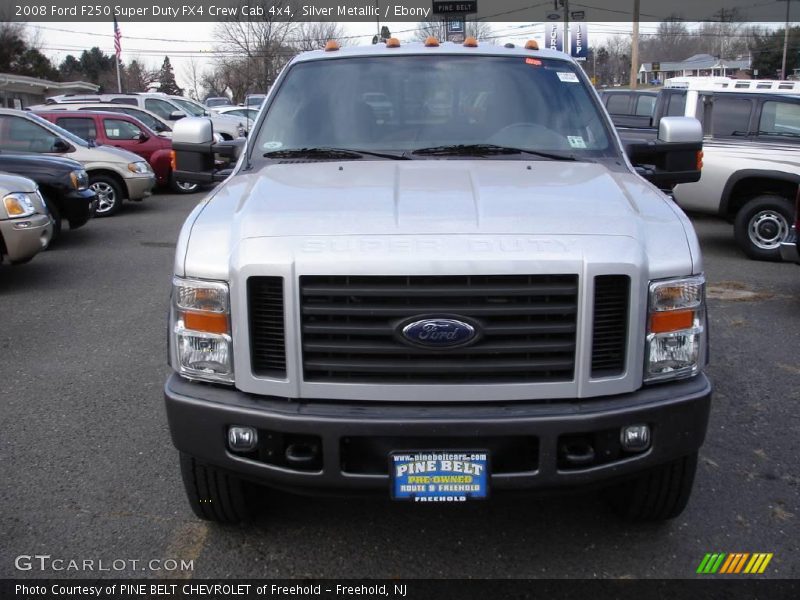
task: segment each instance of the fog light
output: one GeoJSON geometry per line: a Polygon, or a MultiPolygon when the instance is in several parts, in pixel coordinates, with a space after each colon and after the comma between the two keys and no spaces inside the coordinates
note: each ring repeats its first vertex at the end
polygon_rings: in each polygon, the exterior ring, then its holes
{"type": "Polygon", "coordinates": [[[247,452],[255,450],[257,446],[257,430],[251,427],[239,426],[230,426],[228,432],[228,444],[231,450],[237,452],[247,452]]]}
{"type": "Polygon", "coordinates": [[[642,452],[646,450],[650,447],[650,430],[648,425],[640,424],[624,427],[621,430],[620,442],[624,450],[632,452],[642,452]]]}

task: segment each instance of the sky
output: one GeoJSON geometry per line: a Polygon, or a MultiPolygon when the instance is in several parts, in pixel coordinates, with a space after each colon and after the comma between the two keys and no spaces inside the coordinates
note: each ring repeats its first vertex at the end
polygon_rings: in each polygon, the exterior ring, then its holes
{"type": "MultiPolygon", "coordinates": [[[[189,88],[188,72],[191,61],[195,61],[201,72],[212,65],[215,45],[214,36],[215,23],[203,22],[129,22],[121,21],[119,25],[122,33],[122,60],[127,63],[134,59],[152,68],[159,67],[165,55],[169,55],[179,86],[189,88]]],[[[83,50],[96,46],[109,55],[114,53],[112,23],[43,22],[27,24],[30,34],[37,37],[42,51],[58,64],[69,54],[79,55],[83,50]]],[[[514,42],[519,43],[533,38],[543,44],[544,32],[544,23],[491,23],[496,43],[514,42]]],[[[603,41],[610,35],[631,35],[631,22],[588,23],[589,46],[603,41]]],[[[350,41],[356,44],[369,44],[376,31],[376,23],[342,23],[346,36],[362,36],[350,41]]],[[[402,40],[410,37],[417,24],[397,22],[389,25],[393,33],[402,40]]],[[[658,23],[640,23],[641,33],[655,32],[658,23]]]]}

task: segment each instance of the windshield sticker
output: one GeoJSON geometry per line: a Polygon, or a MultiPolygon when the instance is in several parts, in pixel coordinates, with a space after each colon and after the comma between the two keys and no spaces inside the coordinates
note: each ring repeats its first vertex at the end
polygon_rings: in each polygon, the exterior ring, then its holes
{"type": "Polygon", "coordinates": [[[560,72],[560,71],[556,73],[558,77],[561,82],[575,83],[579,82],[578,78],[576,74],[572,72],[560,72]]]}
{"type": "Polygon", "coordinates": [[[268,141],[263,144],[263,149],[268,150],[276,150],[281,149],[283,145],[282,142],[276,141],[268,141]]]}
{"type": "Polygon", "coordinates": [[[573,148],[577,148],[584,149],[586,148],[586,144],[584,140],[581,136],[567,136],[569,144],[573,148]]]}

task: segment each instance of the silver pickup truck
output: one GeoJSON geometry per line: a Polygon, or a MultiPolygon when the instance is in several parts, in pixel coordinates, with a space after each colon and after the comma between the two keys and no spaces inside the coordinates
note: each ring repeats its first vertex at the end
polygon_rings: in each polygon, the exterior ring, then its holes
{"type": "Polygon", "coordinates": [[[177,245],[168,336],[172,373],[165,386],[166,411],[191,507],[200,518],[232,523],[249,517],[255,484],[298,491],[378,492],[406,502],[466,502],[507,490],[605,486],[615,507],[632,519],[659,520],[677,516],[687,503],[709,414],[711,386],[703,372],[707,354],[705,288],[700,247],[689,220],[660,187],[694,179],[702,135],[696,119],[663,119],[659,138],[637,149],[643,163],[632,165],[581,67],[564,54],[527,47],[439,44],[436,40],[406,45],[392,39],[366,48],[329,46],[294,57],[271,89],[246,144],[213,143],[213,125],[205,118],[178,120],[172,141],[181,178],[199,183],[225,179],[186,219],[177,245]],[[228,152],[238,160],[232,170],[215,171],[214,155],[228,152]],[[369,101],[381,97],[380,112],[369,101]]]}
{"type": "Polygon", "coordinates": [[[794,214],[794,201],[800,179],[800,97],[737,89],[686,89],[665,87],[657,92],[628,90],[604,91],[601,95],[621,136],[627,141],[642,141],[656,137],[660,118],[675,115],[697,118],[702,123],[705,135],[702,176],[699,181],[677,185],[672,192],[681,207],[688,211],[717,215],[733,223],[735,239],[741,250],[749,257],[760,260],[781,260],[781,245],[793,237],[791,227],[794,214]]]}

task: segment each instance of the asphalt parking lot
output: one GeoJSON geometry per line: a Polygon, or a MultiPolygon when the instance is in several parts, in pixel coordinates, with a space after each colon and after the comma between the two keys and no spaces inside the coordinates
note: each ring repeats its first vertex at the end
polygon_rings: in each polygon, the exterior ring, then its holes
{"type": "Polygon", "coordinates": [[[712,363],[709,372],[716,386],[710,425],[689,507],[681,517],[667,525],[629,525],[617,519],[594,494],[551,497],[498,497],[487,503],[457,507],[396,505],[384,498],[305,498],[276,493],[264,498],[264,513],[254,525],[228,528],[197,521],[185,501],[176,455],[169,438],[161,391],[166,374],[165,323],[175,241],[182,221],[201,196],[158,195],[140,204],[127,204],[121,214],[66,233],[58,246],[20,267],[0,266],[0,425],[0,577],[328,577],[332,578],[691,577],[706,552],[774,552],[768,577],[800,578],[800,353],[800,266],[752,262],[736,250],[730,225],[711,219],[697,219],[709,283],[712,363]],[[17,570],[15,557],[37,554],[70,560],[142,561],[111,572],[17,570]],[[148,571],[142,562],[167,559],[193,560],[193,571],[148,571]]]}

